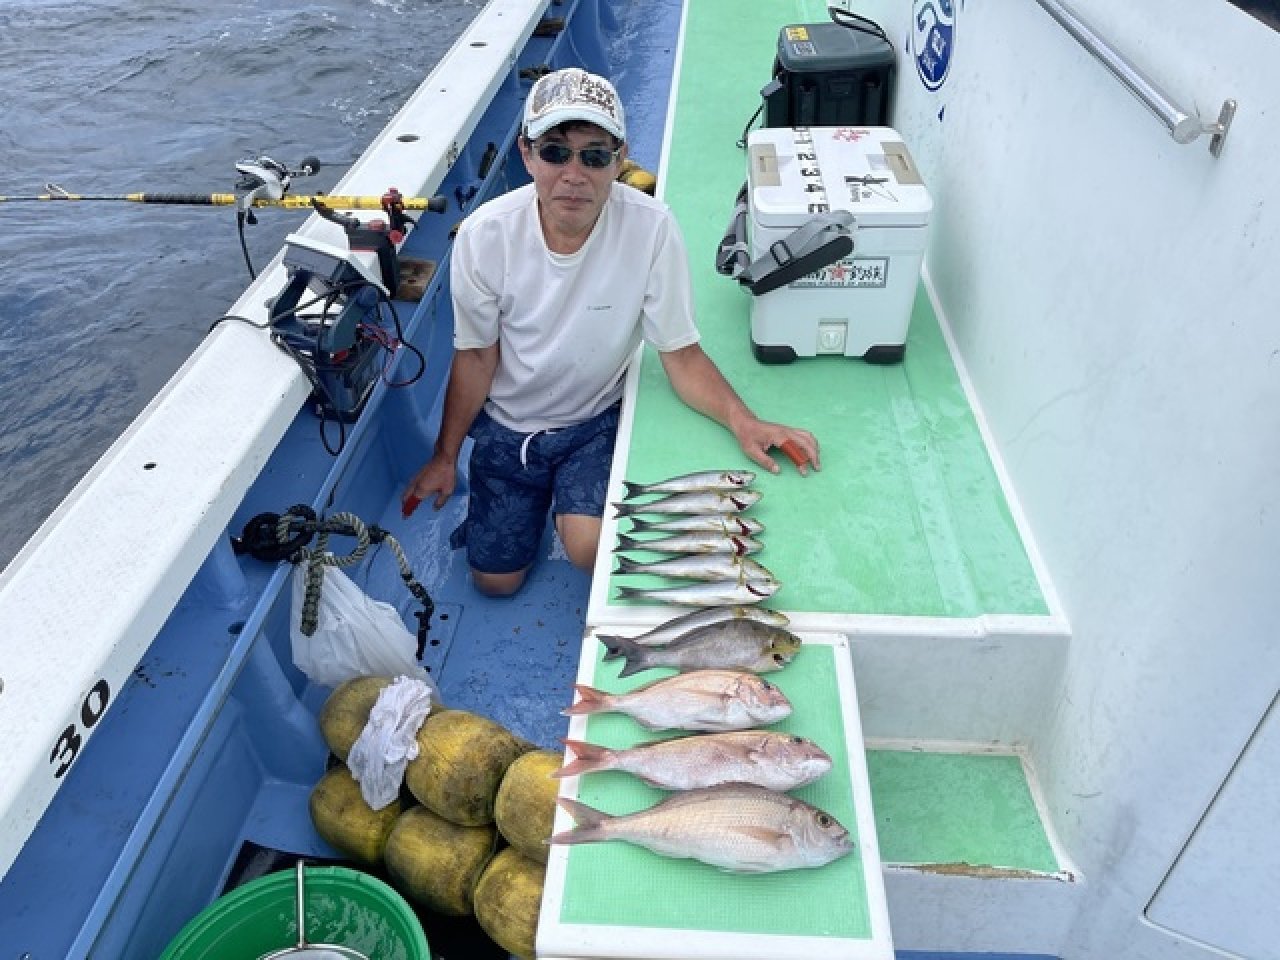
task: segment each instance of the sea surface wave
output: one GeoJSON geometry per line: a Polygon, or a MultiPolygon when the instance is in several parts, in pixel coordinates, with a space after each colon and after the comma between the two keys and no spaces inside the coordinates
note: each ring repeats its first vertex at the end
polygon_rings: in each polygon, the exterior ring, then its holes
{"type": "MultiPolygon", "coordinates": [[[[115,196],[135,192],[208,194],[234,191],[236,161],[265,154],[292,167],[313,155],[325,164],[318,176],[293,181],[295,194],[329,190],[483,7],[482,0],[229,0],[213,3],[184,0],[6,0],[0,7],[0,199],[43,194],[51,182],[73,193],[115,196]]],[[[231,207],[147,205],[120,201],[0,201],[0,354],[7,367],[0,376],[0,565],[6,565],[70,490],[178,368],[249,281],[231,207]]],[[[254,266],[266,264],[306,213],[266,208],[246,233],[254,266]]]]}

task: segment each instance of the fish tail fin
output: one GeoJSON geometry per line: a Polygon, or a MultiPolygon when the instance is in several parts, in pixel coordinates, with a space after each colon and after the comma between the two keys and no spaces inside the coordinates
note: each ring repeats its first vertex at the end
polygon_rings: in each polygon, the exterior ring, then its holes
{"type": "Polygon", "coordinates": [[[659,528],[657,521],[649,520],[639,516],[635,516],[631,518],[632,520],[632,532],[651,532],[659,528]]]}
{"type": "Polygon", "coordinates": [[[614,653],[611,646],[611,642],[622,638],[611,635],[603,634],[597,634],[597,638],[606,648],[606,653],[602,659],[607,661],[622,656],[620,653],[614,653]]]}
{"type": "Polygon", "coordinates": [[[643,671],[650,668],[650,664],[641,649],[635,649],[632,654],[627,656],[626,663],[619,673],[619,679],[624,678],[643,671]]]}
{"type": "Polygon", "coordinates": [[[626,491],[624,499],[630,499],[642,495],[646,492],[643,484],[627,481],[623,481],[626,491]]]}
{"type": "Polygon", "coordinates": [[[560,769],[552,773],[552,777],[561,778],[575,776],[599,770],[609,769],[609,762],[613,755],[613,750],[583,741],[564,738],[563,742],[576,757],[560,769]]]}
{"type": "Polygon", "coordinates": [[[612,635],[600,635],[596,638],[605,646],[607,653],[603,659],[608,660],[622,658],[630,660],[640,652],[639,645],[630,639],[625,637],[612,635]]]}
{"type": "Polygon", "coordinates": [[[628,517],[639,511],[639,506],[634,504],[626,503],[614,503],[613,505],[617,511],[617,517],[628,517]]]}
{"type": "Polygon", "coordinates": [[[603,660],[609,660],[624,658],[627,662],[619,674],[620,679],[649,668],[646,651],[641,645],[628,638],[619,636],[606,635],[597,637],[608,651],[603,660]]]}
{"type": "Polygon", "coordinates": [[[618,586],[616,599],[646,599],[646,591],[642,588],[623,586],[618,586]]]}
{"type": "Polygon", "coordinates": [[[623,574],[640,573],[644,572],[642,565],[637,561],[625,556],[620,555],[615,558],[617,562],[617,566],[613,572],[614,575],[623,574]]]}
{"type": "Polygon", "coordinates": [[[591,714],[608,710],[610,695],[584,684],[574,684],[574,688],[580,699],[569,707],[562,711],[562,715],[571,716],[569,715],[591,714]]]}
{"type": "Polygon", "coordinates": [[[606,839],[604,827],[613,817],[577,801],[564,797],[557,797],[557,803],[574,818],[577,824],[574,828],[549,837],[548,843],[561,844],[569,844],[586,843],[606,839]]]}
{"type": "Polygon", "coordinates": [[[643,546],[643,541],[629,535],[618,533],[618,545],[614,551],[619,551],[641,549],[643,546]]]}

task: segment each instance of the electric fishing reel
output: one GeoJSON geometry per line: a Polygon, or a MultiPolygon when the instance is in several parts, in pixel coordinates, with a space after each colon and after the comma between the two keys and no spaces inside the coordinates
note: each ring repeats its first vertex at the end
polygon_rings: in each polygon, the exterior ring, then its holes
{"type": "Polygon", "coordinates": [[[253,210],[254,202],[260,199],[278,201],[286,194],[294,177],[315,175],[322,167],[316,157],[305,157],[297,169],[291,169],[267,156],[262,156],[237,162],[235,168],[240,177],[235,186],[238,194],[236,204],[238,215],[251,226],[257,223],[253,210]]]}

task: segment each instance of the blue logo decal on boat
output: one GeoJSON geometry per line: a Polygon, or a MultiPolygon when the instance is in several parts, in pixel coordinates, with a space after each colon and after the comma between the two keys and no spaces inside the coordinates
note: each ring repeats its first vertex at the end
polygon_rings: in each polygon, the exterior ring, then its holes
{"type": "Polygon", "coordinates": [[[925,87],[932,91],[939,90],[948,76],[953,53],[955,24],[955,8],[953,0],[913,0],[913,35],[911,39],[911,47],[918,73],[925,87]]]}

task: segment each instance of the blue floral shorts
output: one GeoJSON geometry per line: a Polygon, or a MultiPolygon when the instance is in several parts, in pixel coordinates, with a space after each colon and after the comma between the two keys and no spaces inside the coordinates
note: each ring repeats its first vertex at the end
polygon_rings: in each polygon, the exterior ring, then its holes
{"type": "Polygon", "coordinates": [[[603,515],[609,471],[619,418],[619,405],[615,405],[589,420],[569,427],[530,434],[519,433],[502,426],[482,411],[469,431],[474,442],[469,465],[470,491],[467,517],[450,538],[453,548],[467,547],[470,568],[487,573],[507,573],[521,570],[533,564],[550,509],[557,514],[603,515]]]}

